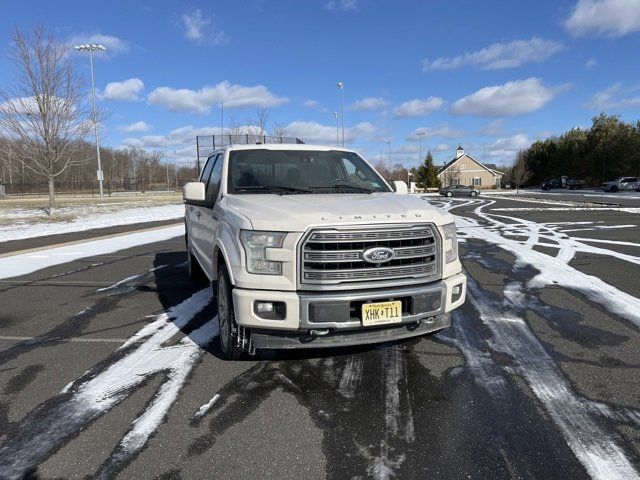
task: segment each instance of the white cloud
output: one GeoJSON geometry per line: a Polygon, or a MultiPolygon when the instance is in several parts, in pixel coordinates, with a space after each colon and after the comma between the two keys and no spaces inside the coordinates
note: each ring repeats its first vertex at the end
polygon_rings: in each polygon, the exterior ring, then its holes
{"type": "Polygon", "coordinates": [[[444,105],[444,101],[442,98],[433,96],[425,99],[416,99],[403,103],[393,110],[396,117],[409,117],[422,116],[438,109],[444,105]]]}
{"type": "Polygon", "coordinates": [[[264,108],[276,106],[288,102],[287,97],[279,97],[271,92],[264,85],[246,86],[231,84],[226,80],[214,86],[206,86],[198,90],[186,89],[175,89],[171,87],[158,87],[147,96],[150,104],[162,106],[172,111],[180,111],[203,115],[208,114],[214,106],[216,107],[222,102],[226,108],[255,107],[264,108]]]}
{"type": "Polygon", "coordinates": [[[392,148],[391,152],[394,154],[418,153],[420,149],[419,145],[414,143],[410,143],[412,144],[404,144],[399,147],[392,148]]]}
{"type": "Polygon", "coordinates": [[[622,83],[617,83],[612,86],[598,92],[587,102],[584,104],[584,108],[600,111],[615,109],[621,109],[640,106],[640,86],[631,87],[625,88],[622,83]]]}
{"type": "Polygon", "coordinates": [[[351,110],[355,111],[372,110],[383,108],[389,105],[389,102],[383,98],[379,97],[369,97],[362,99],[358,100],[351,106],[351,110]]]}
{"type": "Polygon", "coordinates": [[[507,43],[495,43],[476,51],[465,53],[459,56],[446,58],[442,57],[432,62],[423,59],[423,70],[447,70],[470,66],[477,67],[483,70],[492,70],[518,67],[524,64],[532,62],[541,62],[564,49],[563,43],[534,37],[527,40],[518,40],[507,43]]]}
{"type": "Polygon", "coordinates": [[[585,67],[588,68],[592,68],[596,67],[598,63],[597,60],[593,59],[589,59],[585,64],[585,67]]]}
{"type": "Polygon", "coordinates": [[[134,101],[138,100],[138,96],[144,88],[144,83],[139,78],[133,78],[119,82],[111,82],[107,84],[101,95],[103,99],[122,101],[134,101]]]}
{"type": "MultiPolygon", "coordinates": [[[[288,124],[285,128],[289,135],[300,138],[307,143],[316,143],[330,145],[336,144],[336,127],[333,125],[325,125],[315,122],[295,121],[288,124]]],[[[376,132],[376,128],[369,122],[364,122],[345,129],[345,142],[352,142],[364,138],[369,138],[376,132]]],[[[341,130],[339,133],[341,139],[341,130]]]]}
{"type": "Polygon", "coordinates": [[[485,87],[472,94],[458,100],[452,105],[451,112],[456,115],[471,114],[481,116],[509,116],[527,113],[540,109],[562,91],[566,89],[568,85],[553,87],[545,87],[539,79],[534,77],[522,80],[512,81],[500,85],[485,87]]]}
{"type": "Polygon", "coordinates": [[[184,27],[184,34],[187,39],[199,44],[220,45],[228,42],[228,38],[223,30],[215,32],[212,27],[212,17],[205,17],[200,9],[195,9],[188,13],[184,13],[181,17],[182,26],[184,27]]]}
{"type": "Polygon", "coordinates": [[[131,49],[131,45],[126,41],[118,37],[96,33],[97,34],[80,34],[71,38],[70,43],[74,45],[89,44],[98,44],[102,45],[106,48],[106,52],[101,52],[94,55],[94,59],[107,58],[115,57],[120,54],[128,53],[131,49]]]}
{"type": "Polygon", "coordinates": [[[463,131],[452,128],[447,124],[443,124],[433,127],[426,127],[418,128],[411,132],[407,138],[408,141],[419,141],[421,136],[417,133],[425,133],[422,137],[425,140],[431,138],[461,138],[467,134],[463,131]]]}
{"type": "Polygon", "coordinates": [[[487,147],[487,154],[494,157],[507,157],[514,156],[519,150],[527,148],[534,142],[529,139],[527,135],[521,133],[499,139],[487,147]]]}
{"type": "Polygon", "coordinates": [[[451,147],[447,144],[437,144],[433,149],[434,152],[441,152],[450,150],[451,147]]]}
{"type": "Polygon", "coordinates": [[[151,131],[153,127],[145,121],[140,121],[127,125],[123,125],[119,127],[120,131],[128,133],[141,132],[146,132],[151,131]]]}
{"type": "Polygon", "coordinates": [[[307,108],[317,108],[319,104],[318,103],[317,101],[311,99],[304,101],[302,105],[307,108]]]}
{"type": "Polygon", "coordinates": [[[634,32],[640,31],[640,1],[636,0],[578,0],[565,24],[568,31],[575,36],[597,35],[598,36],[619,37],[634,32]]]}
{"type": "Polygon", "coordinates": [[[479,129],[478,130],[478,134],[485,136],[494,136],[500,134],[504,129],[504,120],[498,119],[487,124],[479,129]]]}
{"type": "Polygon", "coordinates": [[[350,11],[357,10],[358,5],[358,0],[329,0],[325,5],[326,9],[334,11],[350,11]]]}

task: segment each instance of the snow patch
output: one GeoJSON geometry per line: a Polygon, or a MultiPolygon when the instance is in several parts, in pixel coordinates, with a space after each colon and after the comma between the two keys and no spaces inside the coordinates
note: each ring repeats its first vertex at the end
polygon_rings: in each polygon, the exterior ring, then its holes
{"type": "Polygon", "coordinates": [[[184,224],[166,227],[140,232],[121,235],[114,237],[47,249],[0,258],[0,279],[22,276],[38,270],[80,259],[114,252],[146,244],[164,241],[184,234],[184,224]]]}
{"type": "Polygon", "coordinates": [[[29,223],[29,219],[42,216],[43,212],[26,210],[2,211],[2,218],[14,220],[10,223],[0,226],[0,242],[89,230],[103,228],[107,226],[115,226],[184,218],[184,204],[172,204],[172,205],[150,206],[124,209],[117,211],[104,211],[113,205],[98,206],[94,205],[63,207],[56,210],[57,216],[72,215],[78,215],[74,220],[67,222],[57,222],[53,221],[33,223],[29,223]]]}

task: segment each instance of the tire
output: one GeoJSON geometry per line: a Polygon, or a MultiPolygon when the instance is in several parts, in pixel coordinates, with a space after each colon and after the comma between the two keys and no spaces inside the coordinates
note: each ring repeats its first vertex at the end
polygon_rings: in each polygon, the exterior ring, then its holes
{"type": "Polygon", "coordinates": [[[195,256],[192,252],[189,246],[188,236],[185,236],[187,253],[187,265],[188,275],[189,279],[197,283],[205,283],[207,279],[205,274],[197,260],[195,256]]]}
{"type": "Polygon", "coordinates": [[[477,196],[477,192],[473,192],[473,190],[470,194],[471,197],[473,197],[477,196]]]}
{"type": "Polygon", "coordinates": [[[216,290],[216,298],[218,317],[218,324],[219,328],[218,341],[221,353],[226,360],[238,360],[243,356],[244,350],[238,343],[238,334],[239,328],[235,320],[235,314],[233,306],[232,291],[232,287],[227,273],[224,267],[219,269],[216,290]]]}
{"type": "Polygon", "coordinates": [[[614,185],[615,186],[611,186],[609,190],[611,192],[616,192],[618,191],[618,187],[614,185]]]}
{"type": "Polygon", "coordinates": [[[452,197],[453,195],[454,194],[450,191],[446,192],[445,196],[448,197],[452,197]]]}

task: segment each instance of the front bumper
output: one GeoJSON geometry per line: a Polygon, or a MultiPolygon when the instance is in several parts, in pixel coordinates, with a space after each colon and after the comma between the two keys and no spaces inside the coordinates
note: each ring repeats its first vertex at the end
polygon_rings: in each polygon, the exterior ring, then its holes
{"type": "Polygon", "coordinates": [[[415,286],[341,292],[295,292],[237,289],[232,290],[237,323],[251,330],[255,348],[314,348],[318,347],[356,345],[411,337],[438,330],[450,325],[449,313],[464,303],[466,295],[466,276],[460,273],[437,282],[415,286]],[[360,308],[363,303],[389,301],[401,299],[403,308],[402,322],[379,327],[364,327],[360,319],[360,308]],[[278,320],[262,318],[253,311],[255,301],[268,302],[282,302],[286,308],[284,318],[278,320]],[[454,298],[453,288],[460,285],[461,293],[454,298]],[[326,333],[319,337],[318,332],[326,333]]]}

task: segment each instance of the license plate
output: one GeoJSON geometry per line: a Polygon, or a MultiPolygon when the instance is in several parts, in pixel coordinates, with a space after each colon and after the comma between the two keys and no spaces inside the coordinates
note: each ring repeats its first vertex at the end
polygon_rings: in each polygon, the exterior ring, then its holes
{"type": "Polygon", "coordinates": [[[388,302],[365,304],[362,305],[362,322],[364,326],[373,326],[401,322],[402,318],[402,308],[401,301],[391,301],[393,302],[388,302]]]}

